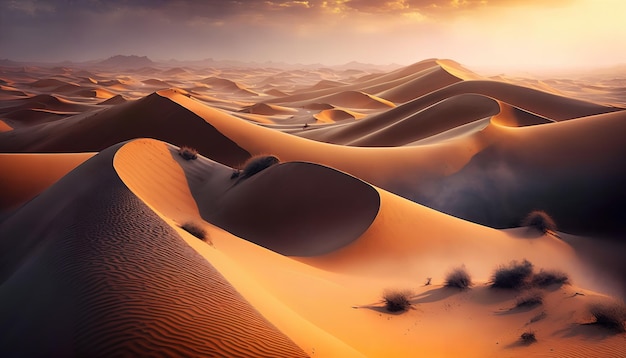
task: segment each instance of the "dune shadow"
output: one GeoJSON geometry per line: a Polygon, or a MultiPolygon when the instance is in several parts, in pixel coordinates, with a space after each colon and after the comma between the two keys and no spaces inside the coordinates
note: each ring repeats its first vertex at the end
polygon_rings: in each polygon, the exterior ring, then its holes
{"type": "Polygon", "coordinates": [[[415,308],[413,307],[409,307],[405,310],[397,311],[390,311],[385,308],[384,303],[380,303],[382,304],[380,306],[372,304],[368,305],[357,306],[353,306],[352,308],[357,309],[366,309],[381,313],[383,313],[389,315],[398,316],[404,314],[409,311],[411,310],[415,310],[415,308]]]}
{"type": "Polygon", "coordinates": [[[411,298],[411,304],[430,303],[440,301],[445,299],[455,294],[466,292],[466,290],[448,287],[441,287],[439,288],[435,288],[420,294],[416,295],[411,298]]]}
{"type": "Polygon", "coordinates": [[[603,340],[615,335],[620,334],[620,332],[607,327],[605,327],[595,322],[590,322],[588,323],[573,323],[564,328],[554,332],[553,335],[558,336],[565,338],[570,338],[577,337],[590,340],[603,340]]]}
{"type": "Polygon", "coordinates": [[[512,300],[519,295],[519,291],[512,289],[506,289],[494,288],[490,286],[481,286],[473,289],[470,298],[471,301],[482,305],[492,305],[503,302],[512,300]]]}
{"type": "Polygon", "coordinates": [[[535,341],[537,340],[529,341],[524,341],[523,339],[519,338],[519,339],[504,346],[505,349],[511,349],[515,348],[528,347],[537,342],[535,341]]]}
{"type": "Polygon", "coordinates": [[[525,305],[512,307],[508,309],[501,311],[499,311],[495,312],[495,315],[501,316],[517,314],[526,313],[534,310],[537,308],[543,306],[540,304],[534,304],[532,305],[525,305]]]}

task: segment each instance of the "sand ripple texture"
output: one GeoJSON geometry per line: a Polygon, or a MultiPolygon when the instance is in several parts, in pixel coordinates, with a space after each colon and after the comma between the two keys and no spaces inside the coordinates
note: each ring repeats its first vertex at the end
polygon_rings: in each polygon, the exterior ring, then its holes
{"type": "Polygon", "coordinates": [[[121,183],[111,166],[112,150],[107,150],[86,163],[32,202],[0,226],[4,249],[10,244],[16,244],[15,259],[2,266],[0,293],[0,321],[7,330],[0,335],[0,357],[107,356],[296,357],[307,355],[252,308],[217,270],[180,239],[174,231],[121,183]],[[73,192],[68,190],[85,171],[98,178],[91,187],[82,187],[71,200],[60,200],[60,196],[73,192]],[[47,208],[46,214],[36,221],[29,215],[38,214],[34,206],[47,208]],[[34,224],[47,226],[44,233],[33,236],[34,224]]]}

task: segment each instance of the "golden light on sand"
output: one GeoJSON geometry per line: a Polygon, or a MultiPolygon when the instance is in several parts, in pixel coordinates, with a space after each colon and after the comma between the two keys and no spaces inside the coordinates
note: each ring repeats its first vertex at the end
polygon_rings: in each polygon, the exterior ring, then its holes
{"type": "Polygon", "coordinates": [[[155,4],[130,0],[63,2],[31,0],[0,4],[0,357],[146,356],[309,357],[626,357],[626,256],[625,227],[626,77],[622,2],[570,0],[390,0],[161,1],[155,4]],[[138,55],[110,55],[135,50],[138,55]]]}

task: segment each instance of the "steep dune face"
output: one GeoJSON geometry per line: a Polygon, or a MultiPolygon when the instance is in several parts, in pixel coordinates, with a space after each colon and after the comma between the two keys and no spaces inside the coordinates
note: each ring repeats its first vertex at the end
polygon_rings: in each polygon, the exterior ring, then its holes
{"type": "Polygon", "coordinates": [[[617,112],[546,125],[515,128],[496,126],[488,127],[494,140],[493,144],[473,157],[471,161],[459,171],[449,176],[434,181],[423,183],[416,200],[445,212],[493,227],[513,227],[519,225],[525,214],[535,209],[543,209],[550,213],[565,231],[584,233],[624,232],[623,223],[626,218],[618,203],[626,198],[626,191],[619,183],[626,178],[626,171],[611,153],[623,153],[626,148],[619,134],[626,130],[626,112],[617,112]]]}
{"type": "Polygon", "coordinates": [[[0,226],[2,257],[0,269],[0,314],[4,323],[12,328],[0,337],[0,350],[3,356],[23,355],[40,356],[142,355],[149,351],[158,351],[177,356],[208,355],[285,357],[306,356],[303,352],[269,323],[243,299],[214,267],[186,245],[174,231],[122,184],[112,167],[112,158],[118,148],[114,147],[103,152],[74,171],[14,215],[0,226]],[[36,345],[32,344],[32,335],[40,337],[36,345]]]}
{"type": "Polygon", "coordinates": [[[347,143],[348,145],[377,147],[394,146],[400,146],[441,133],[448,130],[489,117],[498,113],[500,109],[496,102],[489,98],[481,96],[467,94],[449,98],[423,110],[415,113],[405,118],[397,118],[393,124],[370,133],[360,133],[357,139],[347,143]]]}
{"type": "MultiPolygon", "coordinates": [[[[204,200],[202,191],[195,194],[202,216],[207,220],[237,235],[264,247],[285,255],[298,256],[311,256],[331,252],[357,239],[367,228],[377,214],[379,201],[378,194],[371,186],[357,179],[331,169],[308,163],[286,163],[268,168],[249,178],[236,182],[224,193],[216,198],[214,193],[209,194],[213,200],[204,200]]],[[[211,187],[204,190],[211,192],[211,187]]]]}

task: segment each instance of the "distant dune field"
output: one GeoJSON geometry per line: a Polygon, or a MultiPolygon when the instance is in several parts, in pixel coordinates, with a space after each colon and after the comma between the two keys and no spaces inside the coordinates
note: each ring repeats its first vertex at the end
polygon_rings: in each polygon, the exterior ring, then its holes
{"type": "Polygon", "coordinates": [[[0,357],[99,356],[358,357],[626,357],[626,256],[626,164],[626,105],[623,82],[598,79],[541,79],[481,76],[450,60],[428,59],[397,70],[329,68],[312,69],[175,67],[151,62],[149,66],[126,66],[122,56],[112,63],[72,67],[0,66],[0,357]],[[516,260],[518,274],[525,259],[532,264],[516,288],[494,288],[495,272],[516,260]],[[405,290],[406,308],[392,313],[383,295],[390,290],[405,290]],[[467,289],[451,287],[449,273],[458,268],[472,276],[467,289]],[[546,217],[526,218],[533,210],[545,211],[546,217]],[[608,314],[600,315],[597,307],[609,307],[608,314]]]}

